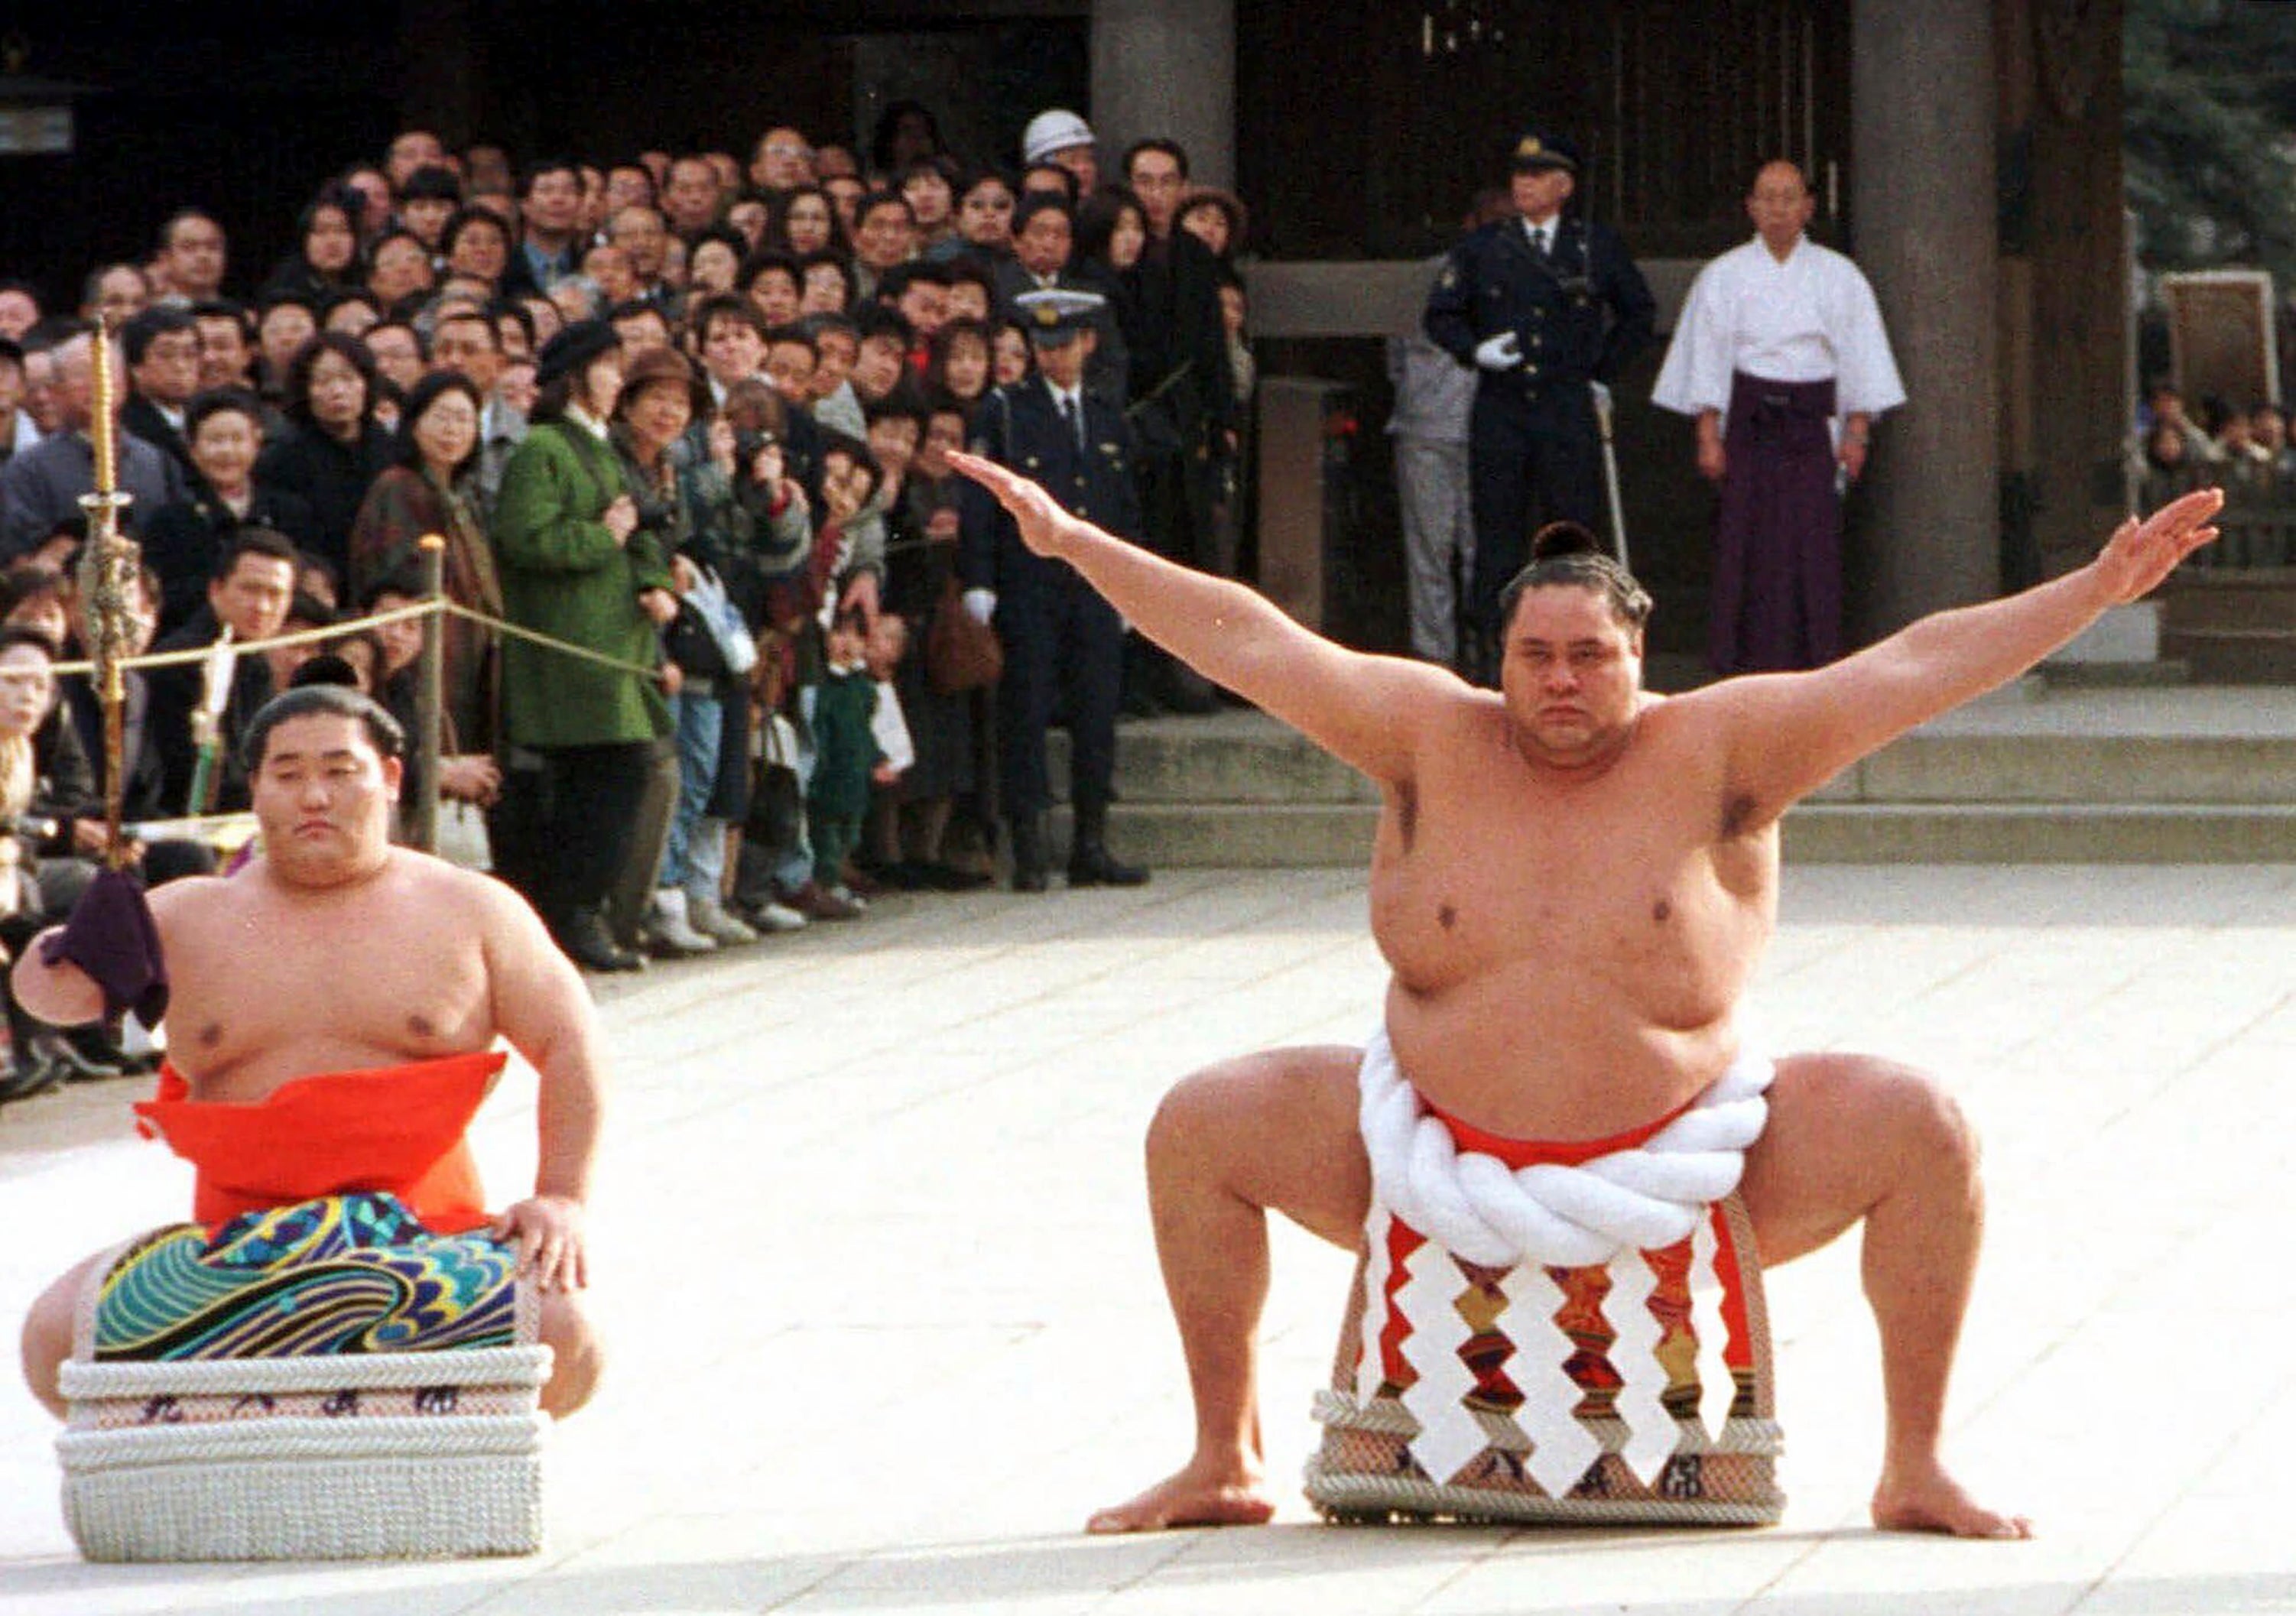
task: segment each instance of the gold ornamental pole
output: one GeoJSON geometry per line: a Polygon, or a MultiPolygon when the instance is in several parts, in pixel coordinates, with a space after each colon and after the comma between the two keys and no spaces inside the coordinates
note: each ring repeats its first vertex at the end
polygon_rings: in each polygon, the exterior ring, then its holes
{"type": "Polygon", "coordinates": [[[124,729],[125,693],[122,659],[130,653],[135,629],[130,607],[138,579],[138,550],[120,531],[121,515],[133,498],[118,487],[116,406],[111,321],[101,316],[93,339],[94,406],[90,431],[94,457],[94,490],[80,497],[88,531],[78,559],[77,586],[84,617],[83,632],[104,718],[106,867],[118,871],[128,861],[121,830],[125,785],[124,729]]]}

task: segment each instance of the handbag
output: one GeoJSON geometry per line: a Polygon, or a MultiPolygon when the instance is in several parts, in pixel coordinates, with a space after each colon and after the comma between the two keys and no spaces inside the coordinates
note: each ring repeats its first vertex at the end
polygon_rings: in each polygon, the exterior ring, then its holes
{"type": "Polygon", "coordinates": [[[937,692],[952,695],[994,685],[1000,679],[1004,666],[1003,650],[992,625],[977,621],[966,609],[954,572],[946,578],[927,632],[925,646],[925,669],[929,682],[937,692]]]}

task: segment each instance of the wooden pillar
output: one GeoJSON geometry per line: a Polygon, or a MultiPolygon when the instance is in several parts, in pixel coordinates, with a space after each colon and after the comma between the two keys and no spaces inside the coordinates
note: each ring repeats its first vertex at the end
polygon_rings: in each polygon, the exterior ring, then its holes
{"type": "Polygon", "coordinates": [[[1852,213],[1857,260],[1874,284],[1906,382],[1909,403],[1885,419],[1859,517],[1864,547],[1855,573],[1866,585],[1852,618],[1863,637],[1876,637],[1936,610],[1989,598],[1999,592],[1999,370],[1997,356],[1996,85],[1992,0],[1855,0],[1852,28],[1852,213]]]}
{"type": "Polygon", "coordinates": [[[1088,118],[1097,137],[1103,169],[1112,176],[1124,148],[1136,140],[1152,135],[1177,139],[1189,153],[1191,177],[1202,185],[1232,189],[1235,183],[1235,0],[1094,0],[1091,21],[1092,104],[1088,118]]]}

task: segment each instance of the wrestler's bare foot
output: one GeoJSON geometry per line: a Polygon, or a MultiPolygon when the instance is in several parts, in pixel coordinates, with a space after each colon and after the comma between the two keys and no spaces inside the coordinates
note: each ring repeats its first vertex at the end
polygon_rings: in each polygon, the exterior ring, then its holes
{"type": "Polygon", "coordinates": [[[1872,1497],[1871,1516],[1875,1527],[1886,1530],[1935,1532],[1964,1537],[2004,1539],[2026,1539],[2034,1534],[2029,1517],[2001,1513],[1980,1505],[1939,1465],[1932,1463],[1925,1466],[1886,1469],[1872,1497]]]}
{"type": "Polygon", "coordinates": [[[1199,1456],[1168,1478],[1125,1503],[1096,1512],[1087,1522],[1086,1531],[1095,1534],[1129,1533],[1197,1525],[1256,1525],[1264,1523],[1275,1514],[1275,1505],[1257,1466],[1242,1461],[1212,1463],[1199,1456]]]}

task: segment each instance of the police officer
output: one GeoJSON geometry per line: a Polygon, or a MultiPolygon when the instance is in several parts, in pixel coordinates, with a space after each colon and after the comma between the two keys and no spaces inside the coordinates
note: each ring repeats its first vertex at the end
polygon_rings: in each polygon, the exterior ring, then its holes
{"type": "MultiPolygon", "coordinates": [[[[1106,812],[1111,795],[1125,630],[1119,614],[1067,562],[1030,554],[1001,508],[983,488],[968,481],[964,488],[959,571],[967,611],[995,625],[1005,655],[996,697],[1002,808],[1010,827],[1014,891],[1046,891],[1048,865],[1040,816],[1050,803],[1045,739],[1056,710],[1064,714],[1072,742],[1070,790],[1075,824],[1068,868],[1070,885],[1136,886],[1149,879],[1145,870],[1119,863],[1105,846],[1106,812]]],[[[1142,530],[1130,431],[1119,408],[1083,386],[1105,299],[1088,291],[1049,289],[1021,293],[1013,299],[1037,358],[1036,374],[991,393],[980,410],[974,451],[1038,480],[1063,507],[1121,536],[1137,538],[1142,530]]]]}
{"type": "Polygon", "coordinates": [[[1600,531],[1605,520],[1599,440],[1590,383],[1609,384],[1653,332],[1654,300],[1616,233],[1567,209],[1582,171],[1578,153],[1569,141],[1535,129],[1513,148],[1511,196],[1516,216],[1478,228],[1454,249],[1429,298],[1423,321],[1426,335],[1479,374],[1470,420],[1470,471],[1477,555],[1463,625],[1463,672],[1496,683],[1498,594],[1528,559],[1534,491],[1543,506],[1540,521],[1571,520],[1600,531]]]}

